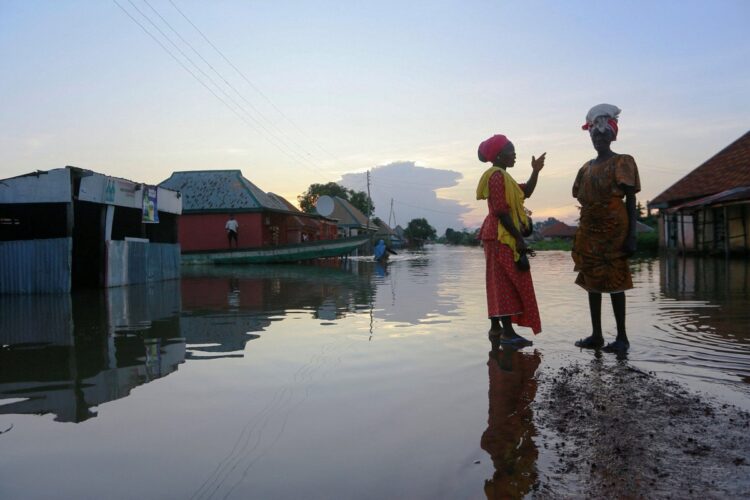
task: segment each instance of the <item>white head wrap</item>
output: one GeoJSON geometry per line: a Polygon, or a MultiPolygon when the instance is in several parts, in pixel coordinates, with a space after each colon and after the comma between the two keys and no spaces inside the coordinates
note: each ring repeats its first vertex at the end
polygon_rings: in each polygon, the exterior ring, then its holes
{"type": "Polygon", "coordinates": [[[611,129],[614,135],[617,136],[617,129],[612,127],[608,120],[613,120],[617,122],[621,111],[617,106],[602,103],[595,106],[590,109],[586,116],[586,123],[583,127],[584,130],[588,130],[591,134],[594,130],[598,130],[603,133],[607,128],[611,129]]]}

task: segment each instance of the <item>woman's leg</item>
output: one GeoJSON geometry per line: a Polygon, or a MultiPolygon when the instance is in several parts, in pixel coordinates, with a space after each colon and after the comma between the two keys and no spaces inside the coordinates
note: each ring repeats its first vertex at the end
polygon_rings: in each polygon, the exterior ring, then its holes
{"type": "Polygon", "coordinates": [[[496,337],[502,335],[503,329],[500,323],[500,317],[495,317],[490,317],[491,327],[488,333],[488,337],[496,337]]]}
{"type": "Polygon", "coordinates": [[[604,342],[601,324],[601,304],[602,300],[601,293],[593,292],[588,292],[588,298],[592,328],[592,333],[589,337],[576,341],[575,345],[582,348],[599,348],[603,346],[604,342]]]}
{"type": "Polygon", "coordinates": [[[589,292],[588,297],[590,311],[590,315],[592,327],[592,337],[596,338],[603,339],[603,336],[601,324],[601,306],[602,298],[601,293],[589,292]]]}
{"type": "Polygon", "coordinates": [[[533,342],[517,334],[514,330],[512,323],[511,316],[502,316],[500,319],[502,323],[502,332],[500,336],[501,342],[506,341],[511,342],[515,345],[523,346],[524,345],[533,345],[533,342]]]}
{"type": "Polygon", "coordinates": [[[627,337],[625,324],[626,308],[626,300],[624,291],[610,294],[616,322],[617,336],[615,341],[607,346],[611,350],[621,350],[629,348],[629,342],[627,337]]]}

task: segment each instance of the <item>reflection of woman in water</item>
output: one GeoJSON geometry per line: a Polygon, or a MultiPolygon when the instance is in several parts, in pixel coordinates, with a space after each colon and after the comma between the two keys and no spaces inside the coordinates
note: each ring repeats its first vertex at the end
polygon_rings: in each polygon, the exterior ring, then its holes
{"type": "Polygon", "coordinates": [[[488,499],[520,498],[530,491],[537,478],[536,461],[538,454],[533,438],[536,434],[531,406],[536,394],[537,384],[534,375],[540,363],[540,356],[536,351],[532,354],[523,353],[511,347],[497,349],[495,342],[488,361],[489,381],[489,399],[488,426],[481,438],[481,446],[491,457],[495,470],[492,478],[485,481],[484,491],[488,499]]]}
{"type": "Polygon", "coordinates": [[[519,346],[532,345],[530,341],[515,333],[512,323],[531,328],[535,334],[542,330],[530,270],[520,265],[524,262],[528,263],[524,254],[527,248],[523,238],[524,233],[530,233],[530,221],[525,212],[523,201],[534,192],[539,172],[544,166],[545,154],[531,160],[532,173],[527,183],[519,185],[505,170],[514,166],[516,158],[514,146],[504,135],[496,135],[479,144],[478,159],[483,162],[491,162],[492,166],[484,172],[477,186],[476,199],[487,199],[489,212],[484,221],[480,233],[480,238],[483,242],[486,260],[486,286],[489,317],[491,321],[490,337],[500,337],[501,342],[519,346]]]}

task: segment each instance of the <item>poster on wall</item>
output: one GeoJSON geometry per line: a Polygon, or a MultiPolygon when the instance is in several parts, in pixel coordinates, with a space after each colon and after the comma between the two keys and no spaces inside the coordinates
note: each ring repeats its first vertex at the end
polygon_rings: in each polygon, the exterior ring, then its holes
{"type": "Polygon", "coordinates": [[[158,190],[156,186],[148,186],[144,185],[143,190],[142,223],[159,223],[158,212],[157,194],[158,190]]]}

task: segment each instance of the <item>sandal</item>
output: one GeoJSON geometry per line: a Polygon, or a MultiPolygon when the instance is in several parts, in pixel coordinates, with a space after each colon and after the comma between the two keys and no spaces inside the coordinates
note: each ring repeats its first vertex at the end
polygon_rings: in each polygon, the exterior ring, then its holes
{"type": "Polygon", "coordinates": [[[576,341],[574,345],[579,348],[592,349],[600,349],[604,346],[604,342],[603,338],[599,337],[594,337],[593,335],[576,341]]]}
{"type": "Polygon", "coordinates": [[[621,340],[615,340],[601,349],[605,352],[612,353],[626,353],[629,348],[629,342],[621,340]]]}
{"type": "Polygon", "coordinates": [[[515,347],[532,346],[533,342],[523,337],[518,336],[511,338],[504,338],[501,336],[499,340],[500,344],[515,347]]]}

